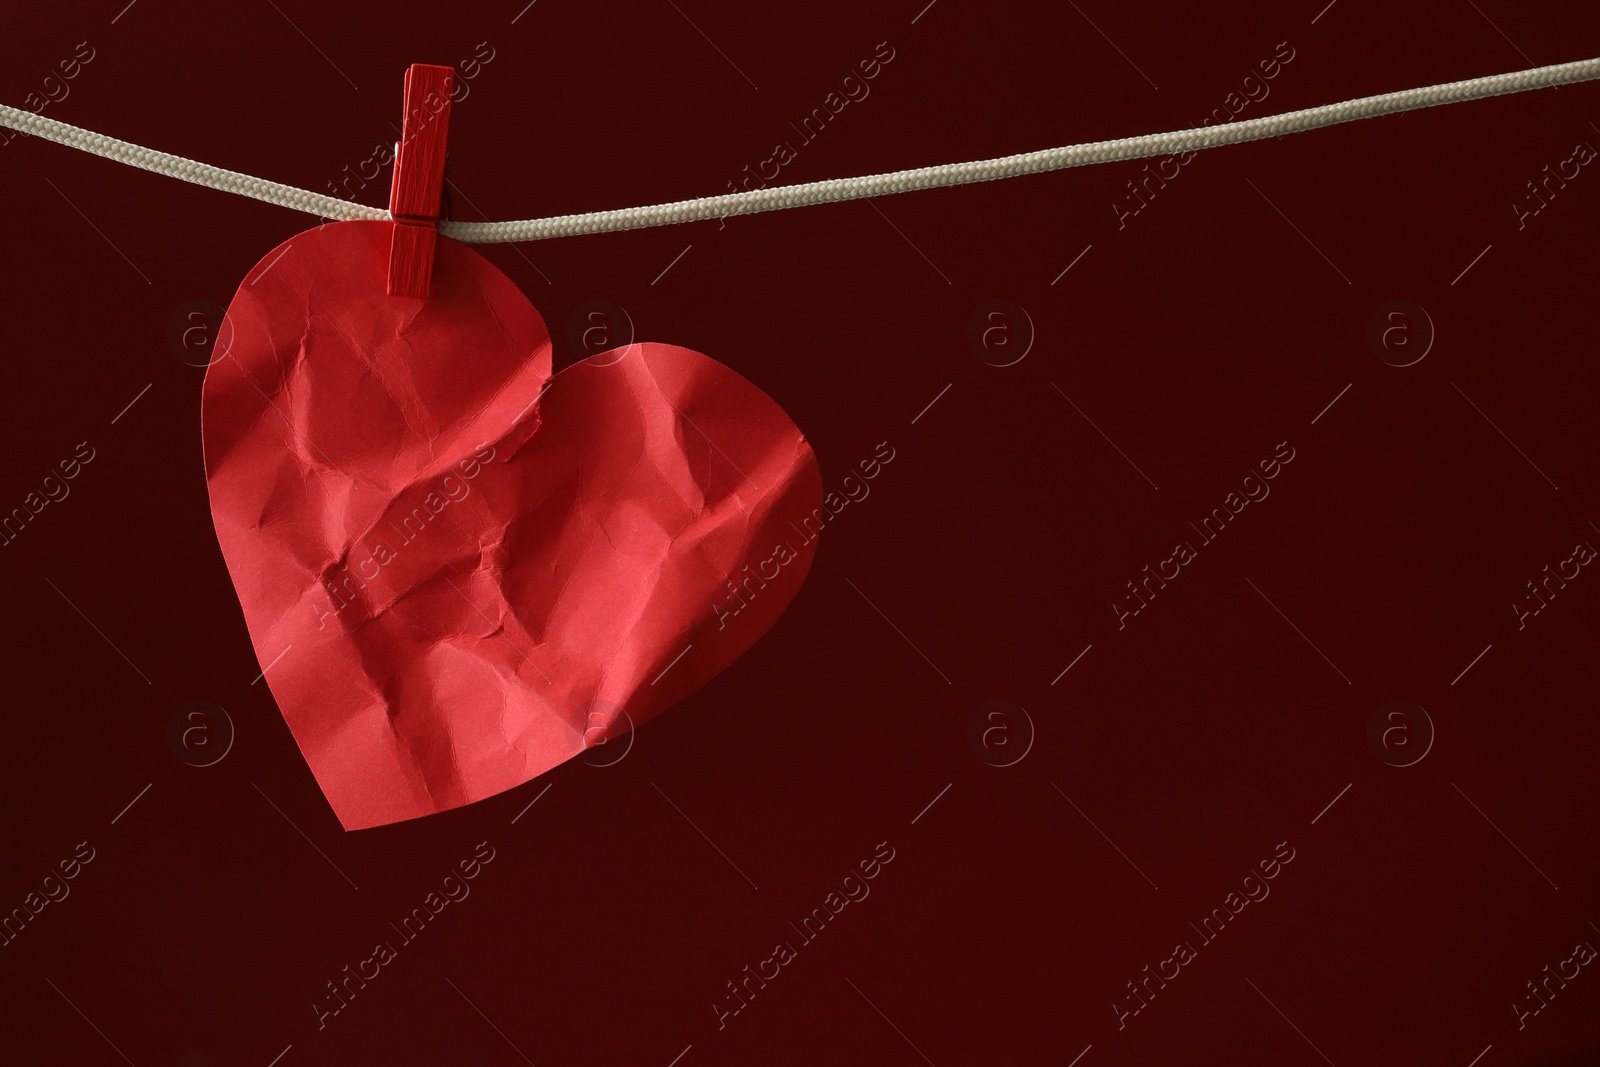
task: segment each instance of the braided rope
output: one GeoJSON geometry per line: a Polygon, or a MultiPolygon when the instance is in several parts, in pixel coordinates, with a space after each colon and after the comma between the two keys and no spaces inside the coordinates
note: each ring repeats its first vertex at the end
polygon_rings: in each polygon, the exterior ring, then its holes
{"type": "MultiPolygon", "coordinates": [[[[772,187],[655,205],[536,219],[498,222],[441,221],[440,233],[466,243],[518,242],[666,225],[993,180],[1094,164],[1194,151],[1286,135],[1371,117],[1600,78],[1600,57],[1372,96],[1302,110],[1200,128],[1074,145],[984,160],[933,166],[867,176],[772,187]]],[[[0,105],[0,125],[152,172],[335,220],[387,220],[389,212],[149,149],[9,106],[0,105]]]]}

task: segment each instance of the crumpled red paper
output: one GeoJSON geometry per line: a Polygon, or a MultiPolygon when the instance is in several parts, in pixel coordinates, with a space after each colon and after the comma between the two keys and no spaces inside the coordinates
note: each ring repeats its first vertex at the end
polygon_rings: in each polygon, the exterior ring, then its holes
{"type": "Polygon", "coordinates": [[[390,224],[346,221],[301,234],[264,257],[237,291],[202,391],[204,450],[214,522],[261,667],[300,748],[346,830],[374,826],[450,809],[512,788],[656,714],[728,666],[772,624],[796,593],[811,563],[822,492],[815,457],[800,431],[771,398],[727,367],[689,349],[641,343],[597,355],[551,377],[551,344],[541,317],[505,275],[467,247],[441,238],[428,300],[384,295],[390,224]]]}

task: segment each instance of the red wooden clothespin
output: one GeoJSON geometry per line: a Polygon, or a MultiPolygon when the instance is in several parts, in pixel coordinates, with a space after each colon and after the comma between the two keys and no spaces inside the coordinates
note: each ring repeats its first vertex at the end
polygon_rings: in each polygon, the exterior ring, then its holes
{"type": "Polygon", "coordinates": [[[392,296],[427,297],[430,291],[441,197],[454,72],[451,67],[413,63],[405,74],[405,106],[402,139],[396,146],[389,210],[394,222],[386,291],[392,296]]]}

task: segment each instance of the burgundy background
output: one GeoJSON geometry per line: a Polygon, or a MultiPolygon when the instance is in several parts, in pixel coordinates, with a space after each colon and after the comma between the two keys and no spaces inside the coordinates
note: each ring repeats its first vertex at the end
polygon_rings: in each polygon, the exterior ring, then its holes
{"type": "MultiPolygon", "coordinates": [[[[641,337],[704,350],[757,382],[807,430],[830,486],[886,440],[897,457],[827,531],[807,587],[773,631],[722,677],[643,729],[616,766],[571,765],[464,810],[370,831],[342,833],[264,687],[211,529],[198,444],[199,371],[168,346],[169,322],[191,300],[223,304],[257,258],[313,220],[30,140],[0,147],[9,254],[0,273],[8,335],[0,512],[16,506],[85,439],[97,457],[0,555],[7,575],[6,742],[0,755],[0,911],[14,908],[82,840],[97,857],[0,955],[6,1046],[30,1062],[182,1064],[440,1063],[1082,1063],[1579,1064],[1600,1059],[1600,978],[1588,967],[1519,1032],[1510,1003],[1581,940],[1600,945],[1593,663],[1600,585],[1587,569],[1520,632],[1510,606],[1528,580],[1597,534],[1593,319],[1600,181],[1587,167],[1520,231],[1510,203],[1580,141],[1600,147],[1600,86],[1583,85],[1393,117],[1203,154],[1119,232],[1111,206],[1139,163],[682,227],[485,249],[545,313],[560,346],[573,310],[595,298],[626,307],[641,337]],[[1297,450],[1271,491],[1120,632],[1109,604],[1282,440],[1297,450]],[[497,852],[471,888],[319,1032],[310,1004],[483,840],[497,852]],[[897,851],[872,886],[720,1031],[711,1004],[883,840],[897,851]],[[1297,858],[1122,1031],[1110,1004],[1284,840],[1297,858]],[[1424,306],[1438,333],[1427,359],[1404,369],[1380,362],[1365,337],[1373,310],[1397,298],[1424,306]],[[1393,697],[1426,707],[1438,736],[1422,763],[1387,767],[1367,744],[1368,718],[1393,697]],[[990,367],[966,343],[969,315],[996,297],[1026,308],[1038,338],[1020,364],[990,367]],[[220,764],[187,767],[167,743],[168,720],[191,699],[225,707],[238,735],[220,764]],[[1026,708],[1037,735],[1021,763],[989,767],[967,740],[974,709],[997,698],[1026,708]]],[[[787,183],[1191,126],[1286,40],[1296,53],[1248,116],[1598,54],[1600,21],[1590,3],[1303,3],[999,5],[955,1],[755,7],[718,0],[592,5],[243,4],[114,0],[13,12],[0,54],[0,99],[18,106],[82,40],[96,51],[47,116],[318,191],[395,135],[404,65],[494,53],[451,118],[455,216],[515,219],[721,192],[884,40],[896,57],[780,176],[787,183]]],[[[359,198],[386,203],[387,170],[359,198]]]]}

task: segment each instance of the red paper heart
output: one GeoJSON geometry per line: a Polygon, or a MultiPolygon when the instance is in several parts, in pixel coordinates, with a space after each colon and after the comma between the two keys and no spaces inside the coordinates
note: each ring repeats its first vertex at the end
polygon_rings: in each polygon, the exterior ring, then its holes
{"type": "Polygon", "coordinates": [[[537,311],[504,275],[469,248],[441,238],[427,301],[384,295],[390,224],[350,221],[303,233],[265,257],[237,291],[202,393],[204,449],[214,522],[264,676],[321,787],[347,830],[379,825],[453,808],[517,786],[672,704],[729,665],[773,623],[796,593],[810,564],[822,496],[815,458],[800,432],[771,398],[725,366],[685,348],[641,343],[591,357],[552,378],[550,338],[537,311]]]}

